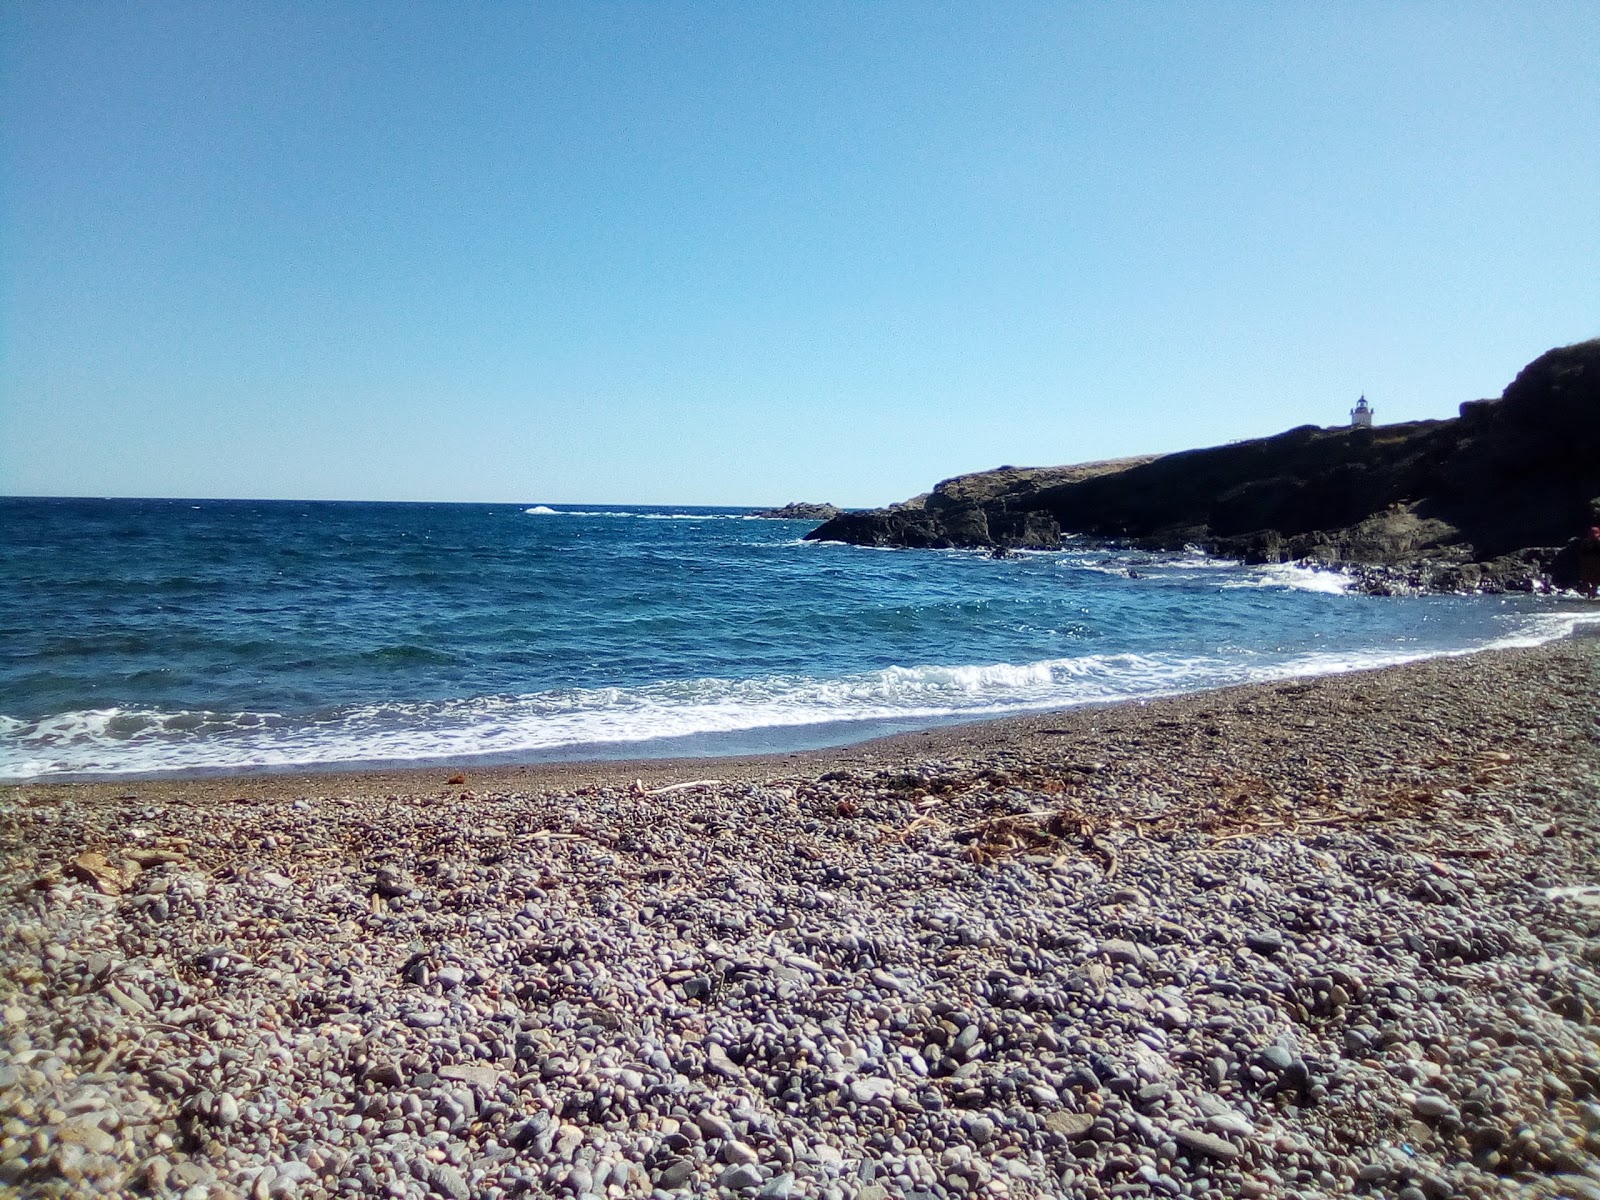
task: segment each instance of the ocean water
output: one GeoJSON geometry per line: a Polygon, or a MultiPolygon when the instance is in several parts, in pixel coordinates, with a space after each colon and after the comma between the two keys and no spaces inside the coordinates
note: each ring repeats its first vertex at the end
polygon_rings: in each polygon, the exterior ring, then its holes
{"type": "Polygon", "coordinates": [[[810,523],[760,520],[733,509],[204,501],[0,499],[0,780],[436,762],[458,763],[769,751],[831,744],[938,723],[1340,670],[1550,639],[1585,617],[1581,605],[1535,597],[1374,599],[1348,593],[1342,576],[1287,567],[1247,568],[1191,554],[1146,555],[1088,546],[997,560],[974,552],[901,552],[802,542],[810,523]]]}

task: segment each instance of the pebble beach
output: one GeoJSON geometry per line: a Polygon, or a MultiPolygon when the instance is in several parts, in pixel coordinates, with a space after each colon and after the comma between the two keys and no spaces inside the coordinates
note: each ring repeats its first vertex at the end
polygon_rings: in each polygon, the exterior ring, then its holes
{"type": "Polygon", "coordinates": [[[1581,635],[1547,645],[920,733],[833,751],[754,759],[16,786],[0,789],[0,1193],[23,1196],[581,1198],[716,1196],[856,1200],[1078,1197],[1600,1197],[1600,639],[1581,635]]]}

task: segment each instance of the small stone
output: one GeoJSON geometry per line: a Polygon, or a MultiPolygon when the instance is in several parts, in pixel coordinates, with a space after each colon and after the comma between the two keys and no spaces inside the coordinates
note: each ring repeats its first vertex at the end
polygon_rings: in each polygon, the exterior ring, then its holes
{"type": "Polygon", "coordinates": [[[158,1195],[166,1189],[168,1177],[171,1171],[171,1165],[165,1158],[153,1157],[144,1163],[142,1170],[145,1189],[158,1195]]]}
{"type": "Polygon", "coordinates": [[[376,869],[373,890],[379,895],[386,898],[393,898],[408,895],[413,888],[413,883],[409,874],[400,868],[387,864],[376,869]]]}
{"type": "Polygon", "coordinates": [[[449,1065],[438,1068],[438,1077],[445,1080],[466,1083],[485,1092],[493,1091],[499,1081],[501,1073],[497,1068],[478,1065],[449,1065]]]}
{"type": "Polygon", "coordinates": [[[763,1181],[762,1173],[755,1165],[742,1163],[728,1167],[718,1178],[717,1183],[719,1187],[734,1191],[749,1190],[758,1187],[763,1181]]]}
{"type": "Polygon", "coordinates": [[[1041,1122],[1047,1130],[1070,1140],[1076,1140],[1085,1136],[1093,1125],[1095,1118],[1092,1114],[1061,1111],[1047,1114],[1041,1122]]]}
{"type": "Polygon", "coordinates": [[[1172,1131],[1172,1137],[1184,1148],[1225,1161],[1231,1161],[1239,1157],[1242,1152],[1235,1145],[1220,1136],[1189,1128],[1182,1128],[1172,1131]]]}
{"type": "Polygon", "coordinates": [[[850,1094],[857,1104],[869,1104],[880,1099],[887,1098],[893,1094],[895,1086],[891,1080],[874,1077],[868,1077],[855,1080],[850,1084],[850,1094]]]}
{"type": "Polygon", "coordinates": [[[285,1200],[296,1195],[300,1185],[314,1178],[315,1174],[307,1164],[294,1160],[286,1160],[275,1165],[274,1176],[268,1187],[268,1195],[274,1200],[285,1200]]]}
{"type": "Polygon", "coordinates": [[[1205,1128],[1210,1132],[1218,1134],[1230,1134],[1243,1138],[1254,1136],[1254,1127],[1248,1119],[1236,1111],[1230,1110],[1208,1116],[1204,1122],[1205,1128]]]}
{"type": "Polygon", "coordinates": [[[1263,1064],[1273,1070],[1281,1073],[1289,1068],[1294,1061],[1294,1055],[1285,1047],[1279,1044],[1274,1044],[1269,1046],[1262,1052],[1261,1057],[1263,1064]]]}
{"type": "Polygon", "coordinates": [[[655,1173],[654,1182],[657,1187],[669,1191],[675,1190],[684,1186],[694,1178],[696,1171],[694,1162],[686,1158],[678,1158],[668,1162],[655,1173]]]}
{"type": "Polygon", "coordinates": [[[1455,1113],[1454,1107],[1445,1097],[1430,1093],[1425,1093],[1418,1096],[1413,1103],[1413,1108],[1417,1115],[1426,1120],[1436,1120],[1455,1113]]]}
{"type": "Polygon", "coordinates": [[[1283,949],[1284,943],[1283,935],[1278,931],[1271,929],[1259,929],[1245,933],[1245,944],[1252,950],[1263,955],[1272,955],[1283,949]]]}
{"type": "Polygon", "coordinates": [[[109,1154],[115,1147],[115,1138],[89,1119],[83,1119],[64,1126],[57,1130],[57,1136],[60,1141],[74,1143],[94,1154],[109,1154]]]}
{"type": "Polygon", "coordinates": [[[462,1174],[455,1168],[446,1164],[436,1164],[428,1169],[428,1183],[434,1192],[451,1200],[471,1200],[471,1191],[462,1174]]]}
{"type": "Polygon", "coordinates": [[[724,1048],[713,1041],[707,1047],[707,1061],[709,1070],[730,1080],[738,1079],[740,1073],[739,1069],[727,1054],[724,1048]]]}
{"type": "Polygon", "coordinates": [[[1099,952],[1112,962],[1127,965],[1137,965],[1140,960],[1139,948],[1134,942],[1121,939],[1111,939],[1099,943],[1099,952]]]}
{"type": "Polygon", "coordinates": [[[964,1125],[967,1133],[975,1145],[983,1146],[993,1139],[996,1133],[995,1123],[986,1117],[974,1116],[966,1119],[964,1125]]]}
{"type": "Polygon", "coordinates": [[[694,1118],[695,1124],[705,1137],[723,1140],[731,1140],[735,1136],[732,1126],[723,1118],[711,1113],[701,1113],[694,1118]]]}

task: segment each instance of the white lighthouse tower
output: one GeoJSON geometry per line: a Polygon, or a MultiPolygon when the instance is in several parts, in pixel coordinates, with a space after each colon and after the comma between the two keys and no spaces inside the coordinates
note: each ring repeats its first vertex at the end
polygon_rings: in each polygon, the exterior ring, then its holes
{"type": "Polygon", "coordinates": [[[1374,413],[1363,394],[1359,399],[1356,407],[1351,410],[1351,428],[1371,428],[1374,413]]]}

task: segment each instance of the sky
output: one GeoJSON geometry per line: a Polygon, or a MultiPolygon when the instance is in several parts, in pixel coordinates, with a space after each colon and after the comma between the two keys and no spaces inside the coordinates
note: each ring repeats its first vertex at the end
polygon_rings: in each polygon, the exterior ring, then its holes
{"type": "Polygon", "coordinates": [[[962,471],[1171,451],[1343,420],[1363,392],[1383,422],[1454,415],[1460,401],[1494,395],[1544,349],[1600,335],[1600,4],[1578,3],[939,3],[934,0],[688,3],[93,3],[19,0],[0,9],[0,494],[719,504],[889,503],[962,471]]]}

